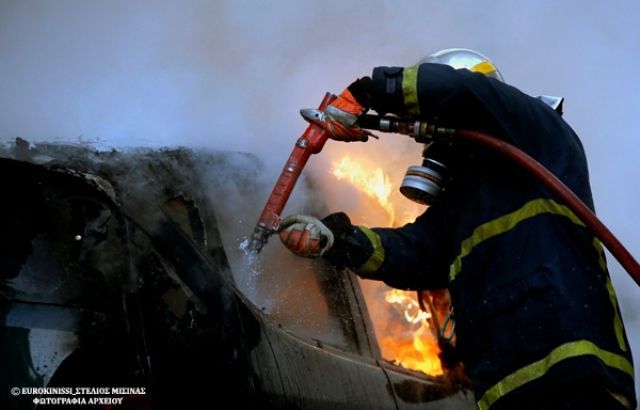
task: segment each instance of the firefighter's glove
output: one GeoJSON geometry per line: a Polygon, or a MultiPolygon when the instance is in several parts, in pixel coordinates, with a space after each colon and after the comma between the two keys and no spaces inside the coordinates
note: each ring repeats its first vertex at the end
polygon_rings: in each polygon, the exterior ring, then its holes
{"type": "Polygon", "coordinates": [[[318,219],[314,217],[305,215],[293,215],[284,219],[281,224],[279,234],[280,238],[283,243],[290,251],[299,256],[310,257],[317,257],[322,255],[331,248],[334,242],[334,236],[330,229],[318,219]]]}
{"type": "Polygon", "coordinates": [[[322,119],[325,127],[331,138],[338,141],[349,142],[359,141],[366,142],[369,136],[376,137],[356,125],[357,121],[359,117],[367,111],[367,108],[360,103],[354,96],[350,90],[354,86],[352,85],[341,93],[325,110],[322,119]]]}

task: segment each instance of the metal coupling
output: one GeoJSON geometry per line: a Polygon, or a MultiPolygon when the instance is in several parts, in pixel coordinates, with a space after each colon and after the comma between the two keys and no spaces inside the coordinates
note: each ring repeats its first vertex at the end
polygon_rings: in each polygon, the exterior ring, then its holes
{"type": "Polygon", "coordinates": [[[379,125],[379,130],[383,132],[393,132],[394,130],[392,119],[384,117],[383,116],[380,120],[379,125]]]}

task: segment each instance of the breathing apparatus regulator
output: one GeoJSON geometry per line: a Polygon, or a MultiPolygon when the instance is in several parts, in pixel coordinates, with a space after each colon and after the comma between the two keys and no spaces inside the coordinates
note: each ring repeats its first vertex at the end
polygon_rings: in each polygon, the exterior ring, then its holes
{"type": "MultiPolygon", "coordinates": [[[[425,144],[423,152],[423,165],[409,167],[400,188],[401,193],[410,200],[425,205],[431,205],[435,199],[444,188],[449,174],[449,142],[437,141],[430,141],[425,144]]],[[[480,73],[504,83],[502,75],[497,68],[485,55],[473,50],[461,48],[449,48],[434,53],[420,60],[417,64],[427,63],[444,64],[456,69],[466,69],[470,71],[480,73]]],[[[542,95],[536,97],[562,115],[563,97],[542,95]]]]}
{"type": "Polygon", "coordinates": [[[423,160],[422,165],[410,166],[407,170],[404,178],[400,187],[400,191],[404,196],[413,201],[423,205],[431,205],[435,200],[443,189],[448,176],[448,168],[446,159],[433,154],[438,145],[442,145],[442,143],[430,142],[425,145],[423,152],[423,160]]]}
{"type": "MultiPolygon", "coordinates": [[[[449,176],[449,162],[450,143],[445,141],[430,141],[425,144],[423,152],[423,161],[421,165],[412,166],[408,168],[400,188],[400,192],[409,199],[422,205],[431,205],[442,191],[449,176]]],[[[420,60],[417,64],[428,63],[446,64],[456,69],[467,69],[473,72],[478,72],[503,82],[501,74],[495,66],[487,57],[476,51],[460,48],[451,48],[436,52],[420,60]]]]}

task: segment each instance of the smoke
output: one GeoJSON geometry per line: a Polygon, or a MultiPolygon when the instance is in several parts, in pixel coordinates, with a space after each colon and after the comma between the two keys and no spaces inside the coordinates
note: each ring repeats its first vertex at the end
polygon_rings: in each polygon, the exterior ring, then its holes
{"type": "MultiPolygon", "coordinates": [[[[266,166],[265,180],[273,180],[305,124],[297,113],[299,108],[317,105],[325,91],[339,92],[355,78],[368,74],[375,65],[409,65],[438,48],[461,46],[482,50],[498,64],[507,81],[529,93],[566,96],[565,117],[582,138],[590,162],[592,186],[599,216],[636,256],[640,247],[635,208],[639,198],[640,169],[634,164],[640,153],[638,146],[640,83],[633,78],[640,56],[635,50],[640,33],[636,20],[640,4],[631,0],[605,3],[538,1],[512,2],[504,0],[491,2],[455,1],[443,2],[371,0],[366,2],[222,1],[126,1],[92,2],[72,0],[0,1],[0,139],[87,141],[103,147],[184,145],[255,153],[266,166]]],[[[631,341],[640,357],[640,292],[612,258],[608,259],[631,341]]],[[[312,158],[310,170],[318,174],[328,168],[335,153],[377,148],[389,153],[409,149],[405,141],[385,141],[366,144],[328,144],[327,154],[312,158]]],[[[380,156],[381,166],[392,167],[397,163],[380,156]]],[[[332,189],[321,185],[319,192],[332,189]]]]}

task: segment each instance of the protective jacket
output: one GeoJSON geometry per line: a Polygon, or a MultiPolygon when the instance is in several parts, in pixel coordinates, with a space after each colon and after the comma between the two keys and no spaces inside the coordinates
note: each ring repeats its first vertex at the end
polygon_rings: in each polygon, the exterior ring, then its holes
{"type": "MultiPolygon", "coordinates": [[[[451,174],[443,193],[415,222],[396,229],[354,227],[336,241],[327,259],[351,268],[362,277],[381,280],[393,287],[407,289],[450,288],[455,313],[458,349],[473,384],[479,408],[520,408],[519,403],[564,384],[595,385],[625,396],[635,405],[632,360],[615,294],[609,276],[602,246],[570,209],[539,183],[515,165],[482,147],[466,142],[457,142],[436,148],[447,159],[451,174]]],[[[522,149],[549,169],[593,209],[586,159],[581,142],[560,114],[539,100],[493,78],[439,64],[422,64],[414,67],[380,67],[375,69],[369,85],[372,108],[379,112],[418,117],[440,126],[479,130],[501,138],[522,149]]]]}

